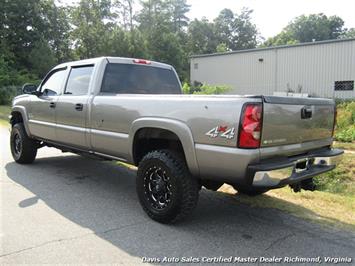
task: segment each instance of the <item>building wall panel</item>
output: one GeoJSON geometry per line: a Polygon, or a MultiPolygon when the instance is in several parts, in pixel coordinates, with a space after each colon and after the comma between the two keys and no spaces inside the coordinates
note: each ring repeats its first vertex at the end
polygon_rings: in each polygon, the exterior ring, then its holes
{"type": "Polygon", "coordinates": [[[334,81],[355,80],[355,40],[350,41],[343,41],[331,42],[308,45],[298,45],[293,47],[255,50],[243,52],[201,57],[195,57],[191,58],[191,80],[214,85],[226,85],[230,86],[235,94],[258,94],[271,95],[275,92],[284,92],[289,91],[305,93],[315,97],[342,98],[355,98],[355,90],[349,91],[334,91],[334,81]],[[194,64],[198,64],[197,70],[194,64]]]}

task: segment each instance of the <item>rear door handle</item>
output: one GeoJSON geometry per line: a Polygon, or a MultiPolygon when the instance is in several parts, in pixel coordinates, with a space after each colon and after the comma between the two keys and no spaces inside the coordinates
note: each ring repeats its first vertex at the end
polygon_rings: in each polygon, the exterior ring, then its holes
{"type": "Polygon", "coordinates": [[[56,107],[56,103],[54,102],[50,102],[49,107],[51,108],[55,108],[56,107]]]}
{"type": "Polygon", "coordinates": [[[75,110],[80,111],[84,110],[83,109],[83,104],[77,103],[75,106],[75,110]]]}

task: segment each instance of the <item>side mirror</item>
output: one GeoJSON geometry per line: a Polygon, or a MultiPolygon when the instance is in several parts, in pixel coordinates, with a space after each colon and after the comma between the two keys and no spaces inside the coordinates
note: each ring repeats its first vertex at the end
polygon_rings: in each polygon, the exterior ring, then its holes
{"type": "Polygon", "coordinates": [[[35,94],[35,93],[37,89],[37,85],[27,83],[25,84],[24,84],[22,88],[22,92],[25,94],[35,94]]]}

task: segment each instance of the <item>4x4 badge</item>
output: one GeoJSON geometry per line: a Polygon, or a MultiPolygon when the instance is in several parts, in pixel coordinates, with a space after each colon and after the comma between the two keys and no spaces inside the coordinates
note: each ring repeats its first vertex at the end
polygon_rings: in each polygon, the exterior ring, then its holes
{"type": "Polygon", "coordinates": [[[228,126],[217,126],[215,127],[207,132],[208,133],[204,134],[212,138],[220,137],[228,139],[233,139],[235,135],[235,128],[229,128],[228,130],[228,126]]]}

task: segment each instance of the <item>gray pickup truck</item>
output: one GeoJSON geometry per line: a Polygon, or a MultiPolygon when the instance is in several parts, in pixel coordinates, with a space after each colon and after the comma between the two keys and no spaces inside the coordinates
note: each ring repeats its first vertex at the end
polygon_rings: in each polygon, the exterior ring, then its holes
{"type": "Polygon", "coordinates": [[[183,95],[178,77],[173,67],[169,65],[140,59],[103,57],[61,64],[50,71],[38,87],[28,84],[23,87],[24,94],[14,98],[10,120],[12,127],[10,143],[14,160],[19,163],[33,163],[38,149],[47,146],[79,154],[126,162],[138,166],[136,188],[140,202],[145,212],[154,220],[164,223],[175,222],[188,215],[196,207],[201,186],[215,191],[224,183],[230,184],[240,193],[256,195],[269,190],[289,185],[296,191],[303,189],[314,190],[312,177],[333,169],[343,151],[331,148],[335,121],[335,105],[333,100],[325,99],[264,96],[214,95],[183,95]]]}

